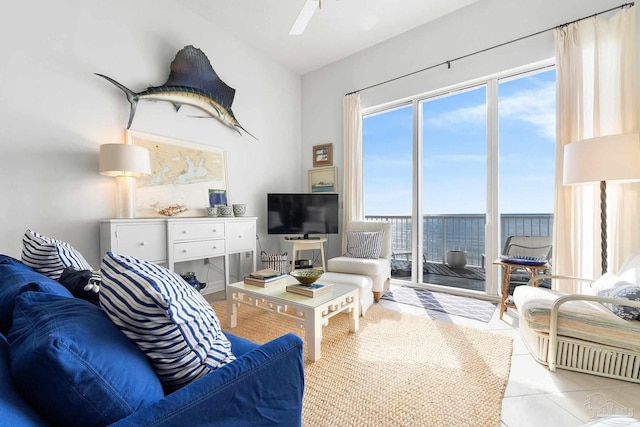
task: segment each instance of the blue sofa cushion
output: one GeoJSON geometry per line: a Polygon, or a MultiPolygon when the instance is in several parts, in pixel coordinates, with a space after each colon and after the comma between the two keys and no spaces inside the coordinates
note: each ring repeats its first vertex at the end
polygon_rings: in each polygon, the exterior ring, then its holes
{"type": "Polygon", "coordinates": [[[231,348],[232,352],[236,358],[250,351],[260,347],[260,345],[241,337],[235,335],[228,332],[223,332],[231,344],[231,348]]]}
{"type": "Polygon", "coordinates": [[[102,284],[100,292],[100,305],[113,321],[132,341],[136,342],[151,361],[166,390],[170,392],[218,368],[235,359],[231,351],[231,345],[222,331],[215,312],[198,291],[173,272],[162,267],[133,257],[116,255],[109,251],[103,258],[101,266],[102,284]]]}
{"type": "Polygon", "coordinates": [[[109,424],[129,415],[141,408],[161,399],[164,395],[162,386],[149,362],[135,344],[125,337],[99,308],[83,300],[35,292],[26,292],[17,298],[12,327],[7,337],[10,344],[11,373],[15,383],[21,394],[51,424],[69,426],[101,426],[109,424]]]}
{"type": "Polygon", "coordinates": [[[21,398],[17,391],[14,389],[10,373],[9,364],[9,351],[8,344],[4,336],[0,334],[0,424],[5,426],[20,427],[27,426],[31,427],[36,426],[45,426],[47,425],[38,414],[33,411],[21,398]]]}
{"type": "Polygon", "coordinates": [[[23,238],[23,244],[22,261],[35,270],[57,281],[66,267],[72,267],[78,270],[92,270],[92,268],[81,254],[74,248],[66,242],[44,236],[32,230],[27,230],[23,238]]]}
{"type": "Polygon", "coordinates": [[[59,283],[35,271],[21,262],[11,257],[4,255],[0,255],[0,333],[5,335],[11,326],[14,307],[16,297],[26,291],[35,291],[44,292],[71,298],[72,294],[63,286],[59,283]]]}
{"type": "MultiPolygon", "coordinates": [[[[301,425],[302,407],[304,384],[303,344],[301,338],[294,334],[288,333],[240,356],[234,361],[168,395],[163,399],[116,423],[111,427],[139,427],[143,426],[166,427],[199,426],[234,427],[241,426],[279,426],[296,427],[301,425]]],[[[230,333],[228,338],[233,339],[230,333]]]]}

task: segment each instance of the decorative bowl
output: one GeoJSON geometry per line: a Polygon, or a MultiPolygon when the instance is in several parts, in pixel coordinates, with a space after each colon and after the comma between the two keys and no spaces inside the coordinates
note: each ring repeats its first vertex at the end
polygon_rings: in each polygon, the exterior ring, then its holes
{"type": "Polygon", "coordinates": [[[301,284],[306,285],[310,285],[319,279],[324,272],[322,269],[307,268],[305,269],[297,269],[290,272],[289,274],[298,280],[301,284]]]}

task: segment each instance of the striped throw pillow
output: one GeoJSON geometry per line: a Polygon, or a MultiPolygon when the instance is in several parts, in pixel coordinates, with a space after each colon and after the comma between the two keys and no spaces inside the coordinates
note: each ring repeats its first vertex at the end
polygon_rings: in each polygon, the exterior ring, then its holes
{"type": "Polygon", "coordinates": [[[377,259],[380,255],[384,233],[384,231],[369,232],[370,231],[347,231],[347,249],[344,256],[358,258],[377,259]]]}
{"type": "Polygon", "coordinates": [[[173,391],[223,365],[235,359],[231,351],[231,344],[222,332],[219,321],[213,309],[200,294],[177,274],[161,266],[129,256],[121,256],[108,252],[104,257],[101,264],[102,284],[100,290],[100,306],[127,337],[134,341],[150,360],[165,389],[173,391]]]}
{"type": "Polygon", "coordinates": [[[92,268],[82,255],[69,244],[65,242],[44,236],[32,230],[27,230],[23,238],[22,262],[36,271],[58,281],[65,268],[70,267],[80,270],[92,270],[92,268]]]}

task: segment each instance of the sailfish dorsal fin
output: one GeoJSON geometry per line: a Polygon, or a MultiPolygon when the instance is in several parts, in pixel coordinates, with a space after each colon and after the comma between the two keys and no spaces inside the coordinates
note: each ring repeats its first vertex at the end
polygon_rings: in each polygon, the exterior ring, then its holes
{"type": "Polygon", "coordinates": [[[235,90],[222,81],[214,70],[209,60],[203,51],[190,45],[180,50],[176,55],[170,66],[170,73],[168,79],[163,86],[173,86],[188,87],[200,90],[212,98],[218,101],[225,109],[230,109],[234,99],[235,94],[235,90]]]}

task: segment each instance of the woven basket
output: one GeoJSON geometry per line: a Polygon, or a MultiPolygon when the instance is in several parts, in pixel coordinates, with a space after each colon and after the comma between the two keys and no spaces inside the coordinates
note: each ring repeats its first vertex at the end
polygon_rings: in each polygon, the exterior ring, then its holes
{"type": "Polygon", "coordinates": [[[275,253],[268,253],[262,250],[261,255],[261,260],[264,268],[269,268],[280,271],[282,273],[288,273],[287,252],[281,254],[275,253]]]}

